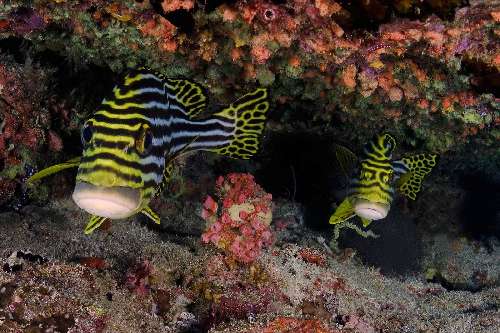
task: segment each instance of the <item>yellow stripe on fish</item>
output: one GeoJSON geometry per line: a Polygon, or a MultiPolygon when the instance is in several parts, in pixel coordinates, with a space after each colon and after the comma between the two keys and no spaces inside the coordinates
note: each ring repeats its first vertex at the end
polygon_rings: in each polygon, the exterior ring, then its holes
{"type": "MultiPolygon", "coordinates": [[[[420,189],[424,178],[437,163],[437,155],[425,153],[405,157],[395,161],[391,158],[396,144],[395,138],[388,134],[381,134],[365,145],[359,163],[360,170],[356,177],[352,177],[348,196],[330,218],[330,224],[336,224],[341,223],[356,215],[362,218],[365,227],[373,220],[385,218],[389,211],[395,190],[397,185],[401,193],[414,201],[420,189]]],[[[348,150],[343,146],[341,156],[345,156],[348,150]]],[[[349,160],[354,158],[342,158],[342,160],[349,160]]]]}

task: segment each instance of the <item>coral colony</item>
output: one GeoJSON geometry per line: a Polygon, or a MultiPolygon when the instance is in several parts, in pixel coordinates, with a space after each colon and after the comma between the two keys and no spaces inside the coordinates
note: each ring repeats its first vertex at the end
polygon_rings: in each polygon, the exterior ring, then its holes
{"type": "Polygon", "coordinates": [[[203,206],[202,216],[207,222],[207,228],[202,237],[203,243],[212,243],[236,261],[244,263],[250,263],[256,260],[264,247],[269,246],[272,242],[272,234],[270,226],[272,218],[271,203],[272,195],[264,192],[260,186],[256,184],[252,175],[248,174],[230,174],[224,177],[219,177],[216,183],[217,203],[211,196],[207,196],[203,206]]]}

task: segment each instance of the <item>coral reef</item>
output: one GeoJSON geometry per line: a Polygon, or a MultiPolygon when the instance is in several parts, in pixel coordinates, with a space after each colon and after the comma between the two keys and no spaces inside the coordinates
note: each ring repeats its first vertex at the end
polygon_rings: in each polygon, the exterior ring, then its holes
{"type": "Polygon", "coordinates": [[[0,61],[0,206],[10,203],[21,181],[36,164],[38,158],[45,153],[59,153],[64,147],[59,131],[52,128],[69,126],[68,109],[49,92],[52,78],[50,69],[46,69],[31,63],[19,65],[12,60],[1,56],[0,61]]]}
{"type": "MultiPolygon", "coordinates": [[[[0,274],[0,310],[6,319],[0,323],[0,331],[14,331],[41,328],[72,332],[281,332],[285,325],[298,331],[339,332],[459,331],[494,332],[500,327],[497,314],[498,286],[484,286],[479,289],[450,290],[439,283],[426,282],[424,277],[387,277],[374,268],[368,268],[351,255],[332,256],[315,241],[316,235],[303,229],[299,244],[283,244],[263,253],[250,265],[235,265],[223,255],[205,246],[194,237],[185,237],[186,245],[177,245],[165,240],[163,236],[137,223],[118,223],[112,232],[101,232],[90,238],[81,233],[81,226],[86,223],[86,215],[63,200],[44,208],[27,206],[22,209],[23,215],[15,213],[0,213],[0,230],[11,237],[0,239],[3,256],[0,274]]],[[[475,249],[464,243],[463,256],[474,258],[475,249]]]]}
{"type": "Polygon", "coordinates": [[[217,203],[210,195],[206,198],[202,212],[202,216],[207,222],[207,228],[202,237],[203,243],[211,243],[224,251],[234,260],[245,263],[251,263],[259,256],[263,248],[270,245],[272,241],[272,234],[270,226],[272,218],[271,203],[272,195],[264,192],[260,186],[256,184],[252,175],[248,174],[237,174],[233,173],[224,177],[220,176],[216,183],[216,191],[219,199],[217,203]]]}
{"type": "MultiPolygon", "coordinates": [[[[31,3],[6,2],[0,14],[0,39],[18,39],[28,44],[35,55],[50,52],[77,68],[94,65],[117,72],[140,65],[147,65],[171,77],[186,76],[204,84],[219,103],[231,101],[235,94],[233,90],[256,84],[270,86],[275,104],[274,114],[267,130],[279,133],[300,130],[316,133],[319,125],[322,133],[359,146],[381,130],[390,130],[405,146],[454,156],[454,164],[463,169],[472,169],[470,159],[493,170],[498,158],[492,149],[499,136],[497,127],[500,121],[497,80],[500,63],[498,57],[498,3],[473,1],[470,6],[460,8],[457,2],[446,5],[436,2],[399,1],[393,4],[377,1],[375,8],[360,3],[361,11],[349,4],[330,0],[290,0],[278,3],[263,0],[241,1],[219,5],[206,3],[195,5],[195,1],[132,1],[114,2],[94,0],[62,1],[46,1],[31,3]],[[372,31],[363,34],[355,30],[356,12],[373,13],[369,19],[379,24],[372,31]],[[403,19],[389,20],[390,11],[401,14],[423,12],[403,19]],[[469,142],[477,144],[479,148],[465,153],[469,142]],[[433,9],[439,16],[428,15],[433,9]]],[[[49,125],[43,122],[30,138],[38,138],[41,145],[50,139],[52,149],[62,149],[59,129],[55,128],[48,134],[49,125]]],[[[23,83],[19,80],[9,83],[19,91],[23,83]]],[[[43,96],[43,87],[34,96],[43,96]]],[[[76,105],[74,95],[68,105],[76,105]]],[[[68,96],[59,96],[58,104],[68,96]]],[[[28,145],[28,151],[35,149],[28,145]]]]}
{"type": "Polygon", "coordinates": [[[4,332],[284,332],[499,332],[499,296],[498,245],[491,237],[498,223],[498,149],[500,114],[498,90],[500,2],[496,1],[339,1],[329,0],[167,1],[42,0],[36,1],[3,1],[0,7],[0,234],[0,331],[4,332]],[[117,222],[112,229],[104,227],[90,237],[80,232],[89,218],[70,201],[72,182],[70,172],[58,175],[30,190],[31,205],[23,181],[34,170],[79,154],[80,127],[118,77],[129,68],[146,65],[170,77],[187,77],[203,85],[212,98],[207,113],[255,86],[268,86],[273,104],[261,153],[254,161],[229,161],[202,154],[181,157],[166,192],[152,204],[161,214],[162,224],[156,227],[137,218],[117,222]],[[340,251],[332,253],[326,244],[331,235],[308,227],[328,224],[312,201],[324,200],[327,214],[343,189],[338,178],[322,176],[336,173],[328,149],[335,140],[357,148],[382,131],[389,131],[397,138],[399,154],[411,150],[434,151],[442,156],[438,168],[415,203],[396,201],[389,217],[373,228],[379,239],[359,239],[351,244],[340,238],[340,251]],[[470,172],[479,172],[490,187],[480,195],[459,181],[470,172]],[[465,205],[474,225],[483,224],[485,229],[470,237],[461,221],[465,205]],[[361,250],[360,242],[376,242],[370,255],[384,257],[374,264],[361,250]],[[383,260],[409,268],[400,274],[384,272],[383,260]],[[266,178],[262,168],[273,164],[273,174],[266,178]],[[292,134],[297,141],[272,141],[292,134]],[[282,151],[294,157],[281,162],[282,151]]]}

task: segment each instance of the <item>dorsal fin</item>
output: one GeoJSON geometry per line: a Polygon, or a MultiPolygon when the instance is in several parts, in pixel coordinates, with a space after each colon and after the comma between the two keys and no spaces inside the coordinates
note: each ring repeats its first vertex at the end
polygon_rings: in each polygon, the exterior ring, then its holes
{"type": "Polygon", "coordinates": [[[192,119],[194,118],[207,107],[208,98],[207,97],[202,86],[192,81],[185,79],[174,79],[164,78],[169,95],[169,98],[173,98],[184,110],[188,116],[192,119]]]}
{"type": "Polygon", "coordinates": [[[359,160],[356,154],[344,145],[337,143],[333,143],[333,151],[334,151],[337,163],[341,170],[344,175],[348,178],[352,173],[355,169],[358,164],[359,160]]]}
{"type": "Polygon", "coordinates": [[[172,100],[173,104],[177,103],[192,120],[194,118],[207,107],[208,99],[204,88],[196,82],[185,79],[174,79],[165,77],[165,75],[146,66],[138,68],[138,71],[143,71],[150,72],[164,81],[169,95],[168,97],[172,100]]]}

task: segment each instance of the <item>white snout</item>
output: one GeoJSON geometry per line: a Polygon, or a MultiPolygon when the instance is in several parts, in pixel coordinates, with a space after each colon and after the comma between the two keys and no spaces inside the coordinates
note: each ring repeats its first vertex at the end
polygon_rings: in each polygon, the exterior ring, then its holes
{"type": "Polygon", "coordinates": [[[390,207],[389,205],[380,203],[372,202],[365,200],[357,199],[354,204],[354,210],[357,215],[363,218],[370,220],[378,220],[382,219],[386,217],[389,211],[390,207]]]}
{"type": "Polygon", "coordinates": [[[140,204],[140,198],[141,196],[139,190],[126,187],[103,187],[97,186],[84,182],[77,182],[72,197],[75,203],[81,208],[91,214],[112,219],[120,219],[128,217],[136,213],[140,204]]]}

